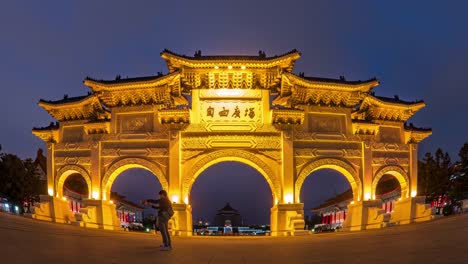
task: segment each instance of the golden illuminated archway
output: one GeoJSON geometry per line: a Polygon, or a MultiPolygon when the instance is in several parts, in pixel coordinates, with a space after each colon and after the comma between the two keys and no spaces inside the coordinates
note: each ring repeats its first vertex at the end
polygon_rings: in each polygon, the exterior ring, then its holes
{"type": "Polygon", "coordinates": [[[295,185],[296,202],[300,202],[300,192],[303,184],[306,178],[312,174],[312,173],[321,169],[332,169],[337,171],[341,173],[348,181],[350,185],[353,192],[353,199],[356,201],[361,201],[361,196],[362,184],[357,173],[353,167],[348,163],[344,161],[337,159],[332,159],[326,158],[313,161],[306,165],[301,171],[298,176],[296,180],[295,185]]]}
{"type": "Polygon", "coordinates": [[[407,198],[410,196],[409,187],[409,180],[406,173],[401,167],[393,165],[389,165],[381,168],[378,170],[372,182],[372,196],[374,200],[375,198],[377,186],[381,178],[386,174],[394,176],[398,181],[400,185],[401,189],[401,197],[403,198],[407,198]]]}
{"type": "MultiPolygon", "coordinates": [[[[115,207],[109,200],[112,184],[121,172],[131,168],[143,168],[153,173],[174,202],[176,233],[192,235],[191,208],[189,202],[190,191],[194,181],[208,166],[225,161],[237,161],[253,167],[263,175],[272,190],[274,205],[271,209],[271,226],[273,235],[290,235],[304,227],[304,209],[300,199],[300,192],[304,181],[312,172],[325,168],[337,170],[349,181],[354,195],[354,212],[352,224],[357,226],[364,225],[360,213],[367,210],[379,179],[385,174],[391,174],[399,180],[403,195],[412,197],[417,195],[417,144],[431,134],[431,130],[406,125],[406,121],[425,105],[423,101],[411,102],[373,95],[372,89],[379,84],[379,80],[349,81],[343,79],[327,79],[293,74],[293,67],[302,54],[295,50],[276,56],[269,57],[263,52],[253,56],[205,56],[198,52],[192,57],[165,50],[160,55],[167,63],[169,73],[137,78],[119,78],[112,80],[85,79],[84,84],[92,90],[88,95],[70,98],[66,97],[58,101],[40,100],[39,105],[58,121],[46,127],[33,129],[33,133],[47,143],[47,176],[48,192],[52,200],[61,198],[64,180],[72,173],[80,173],[87,182],[91,199],[85,199],[90,208],[99,209],[99,219],[88,220],[103,226],[120,226],[113,218],[115,207]]],[[[43,208],[61,207],[56,203],[43,208]]]]}
{"type": "Polygon", "coordinates": [[[59,197],[63,197],[63,187],[66,180],[70,175],[75,174],[80,174],[84,179],[86,183],[88,190],[88,197],[91,198],[92,189],[92,185],[91,178],[88,172],[82,167],[78,165],[63,165],[56,174],[60,176],[56,178],[56,184],[55,182],[56,189],[56,193],[59,197]]]}
{"type": "Polygon", "coordinates": [[[123,172],[129,169],[135,168],[139,168],[144,169],[150,172],[157,177],[161,185],[164,190],[168,190],[168,183],[166,179],[166,175],[157,164],[142,158],[125,158],[117,161],[112,164],[107,170],[103,178],[102,183],[102,190],[103,200],[107,200],[110,196],[111,190],[113,183],[118,176],[123,172]]]}

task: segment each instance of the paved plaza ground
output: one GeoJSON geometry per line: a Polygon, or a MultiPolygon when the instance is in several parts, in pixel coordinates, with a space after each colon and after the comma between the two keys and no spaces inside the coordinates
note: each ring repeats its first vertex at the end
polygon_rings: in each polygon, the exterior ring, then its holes
{"type": "Polygon", "coordinates": [[[133,264],[146,263],[347,263],[468,263],[468,214],[449,217],[426,223],[399,226],[378,230],[318,234],[296,237],[211,238],[203,237],[173,238],[174,249],[168,253],[157,250],[161,240],[159,236],[153,234],[109,231],[88,229],[67,225],[42,222],[0,212],[0,263],[88,263],[129,263],[133,264]]]}

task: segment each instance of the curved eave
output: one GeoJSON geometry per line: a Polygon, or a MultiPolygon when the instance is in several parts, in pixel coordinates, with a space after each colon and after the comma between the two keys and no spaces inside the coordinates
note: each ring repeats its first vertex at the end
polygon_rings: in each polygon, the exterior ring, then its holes
{"type": "Polygon", "coordinates": [[[93,94],[86,97],[81,100],[75,101],[65,102],[67,101],[61,102],[60,101],[62,100],[56,101],[46,101],[42,99],[38,102],[38,105],[45,109],[47,111],[53,110],[57,110],[73,108],[77,108],[84,107],[91,104],[99,104],[99,100],[97,96],[93,94]]]}
{"type": "Polygon", "coordinates": [[[432,135],[432,130],[430,129],[423,129],[425,130],[419,129],[413,129],[409,128],[411,129],[405,129],[405,137],[407,142],[411,142],[418,143],[430,136],[432,135]]]}
{"type": "Polygon", "coordinates": [[[292,73],[284,73],[285,76],[295,83],[302,85],[306,87],[315,88],[319,88],[332,89],[342,91],[346,91],[351,92],[355,91],[368,92],[373,88],[379,85],[379,80],[371,80],[360,83],[352,84],[354,83],[349,83],[333,82],[329,81],[325,82],[318,81],[305,79],[292,73]]]}
{"type": "Polygon", "coordinates": [[[162,58],[167,61],[169,68],[178,68],[181,66],[186,66],[196,68],[210,68],[216,66],[221,66],[221,67],[230,65],[234,67],[246,66],[248,68],[269,68],[282,65],[285,68],[290,67],[296,60],[300,58],[301,54],[297,51],[276,57],[269,58],[263,59],[241,59],[231,58],[221,59],[223,58],[215,59],[200,59],[180,56],[172,53],[166,52],[162,52],[161,55],[162,58]]]}
{"type": "Polygon", "coordinates": [[[409,103],[405,103],[389,102],[381,100],[378,98],[371,95],[368,95],[364,101],[364,103],[367,103],[371,105],[380,107],[397,109],[400,110],[410,110],[414,112],[418,111],[426,106],[425,102],[421,101],[422,102],[409,103]]]}
{"type": "Polygon", "coordinates": [[[125,79],[120,81],[116,83],[106,83],[95,80],[90,79],[86,79],[82,82],[96,93],[103,90],[115,90],[126,89],[139,88],[151,86],[159,86],[167,83],[173,80],[173,76],[174,77],[180,74],[177,71],[160,77],[154,77],[156,78],[151,80],[137,81],[130,81],[126,82],[125,79]]]}
{"type": "Polygon", "coordinates": [[[43,140],[45,142],[50,142],[57,141],[59,130],[54,128],[50,128],[52,129],[34,129],[32,130],[32,134],[43,140]]]}
{"type": "Polygon", "coordinates": [[[61,121],[68,120],[76,120],[85,119],[89,117],[91,112],[103,110],[102,106],[97,96],[93,94],[81,100],[68,102],[65,101],[63,102],[58,101],[52,102],[41,100],[38,103],[38,105],[45,109],[49,114],[57,120],[61,121]],[[75,118],[67,119],[66,116],[75,116],[75,118]]]}

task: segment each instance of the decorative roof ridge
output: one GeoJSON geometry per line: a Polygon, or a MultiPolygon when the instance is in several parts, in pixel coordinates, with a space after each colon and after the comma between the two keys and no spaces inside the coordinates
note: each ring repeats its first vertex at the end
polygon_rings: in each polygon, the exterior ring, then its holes
{"type": "Polygon", "coordinates": [[[244,59],[253,60],[263,60],[265,61],[272,60],[283,57],[296,53],[300,55],[302,54],[296,49],[290,51],[282,54],[269,57],[266,56],[265,52],[259,50],[259,55],[210,55],[204,56],[206,55],[201,55],[201,51],[196,52],[194,56],[188,56],[184,54],[179,54],[168,49],[164,49],[160,54],[162,57],[165,53],[167,54],[190,60],[223,60],[221,59],[230,60],[246,60],[244,59]]]}
{"type": "Polygon", "coordinates": [[[50,122],[50,124],[48,126],[44,127],[33,127],[33,131],[50,130],[58,130],[59,128],[59,122],[50,122]]]}
{"type": "Polygon", "coordinates": [[[379,82],[376,77],[367,80],[361,81],[363,80],[349,81],[347,80],[342,76],[341,75],[339,79],[329,78],[319,77],[299,75],[293,74],[294,75],[298,77],[309,81],[326,82],[331,83],[348,84],[352,85],[355,84],[364,84],[368,83],[377,82],[378,85],[379,83],[379,82]]]}
{"type": "Polygon", "coordinates": [[[421,104],[425,104],[424,100],[408,101],[402,100],[397,96],[396,96],[393,98],[389,97],[379,96],[372,94],[370,94],[369,97],[371,97],[375,98],[380,101],[384,102],[400,104],[413,105],[421,104]]]}
{"type": "Polygon", "coordinates": [[[404,129],[407,130],[415,131],[426,132],[432,132],[432,128],[415,127],[413,124],[414,123],[409,123],[409,126],[406,122],[404,125],[404,129]]]}
{"type": "Polygon", "coordinates": [[[286,72],[282,74],[288,76],[292,77],[309,84],[315,84],[320,83],[324,84],[325,83],[331,85],[347,85],[353,87],[359,87],[366,86],[364,87],[370,86],[369,90],[376,86],[377,86],[381,83],[375,78],[369,79],[370,80],[360,81],[361,80],[355,81],[347,81],[343,78],[337,79],[328,78],[312,77],[305,77],[302,73],[298,75],[291,72],[286,72]]]}
{"type": "Polygon", "coordinates": [[[119,74],[118,76],[117,74],[116,79],[112,80],[95,79],[88,76],[87,76],[83,82],[90,81],[97,83],[104,84],[117,84],[122,83],[139,82],[155,80],[157,80],[170,75],[172,74],[163,74],[160,72],[156,75],[146,76],[126,78],[121,78],[119,74]]]}
{"type": "Polygon", "coordinates": [[[48,100],[40,99],[38,103],[39,104],[56,105],[72,103],[75,103],[83,101],[96,97],[94,93],[88,93],[87,95],[71,97],[68,97],[68,95],[65,95],[63,99],[58,100],[54,101],[52,100],[48,100]]]}

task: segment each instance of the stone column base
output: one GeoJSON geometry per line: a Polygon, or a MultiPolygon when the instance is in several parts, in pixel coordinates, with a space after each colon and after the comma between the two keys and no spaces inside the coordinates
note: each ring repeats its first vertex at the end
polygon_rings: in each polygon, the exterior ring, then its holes
{"type": "Polygon", "coordinates": [[[91,228],[98,228],[110,230],[121,230],[120,226],[120,222],[117,216],[116,211],[116,206],[108,201],[89,199],[83,199],[83,206],[80,210],[80,212],[75,214],[76,220],[75,225],[91,228]]]}
{"type": "Polygon", "coordinates": [[[345,222],[343,224],[343,231],[356,231],[368,229],[374,229],[381,228],[387,224],[388,220],[388,216],[382,208],[382,204],[381,200],[374,200],[370,201],[363,201],[350,203],[348,206],[348,210],[345,222]]]}
{"type": "Polygon", "coordinates": [[[171,230],[172,235],[177,236],[192,236],[193,231],[192,218],[192,209],[190,205],[173,203],[172,206],[174,211],[174,215],[169,222],[169,226],[171,230]]]}
{"type": "Polygon", "coordinates": [[[304,235],[309,233],[308,230],[304,230],[305,223],[304,218],[304,210],[303,212],[304,204],[302,203],[296,203],[292,204],[280,204],[274,205],[271,209],[271,236],[289,236],[304,235]]]}
{"type": "Polygon", "coordinates": [[[32,211],[29,217],[39,220],[55,222],[60,223],[70,223],[76,220],[75,219],[74,215],[69,206],[69,202],[65,200],[55,197],[47,195],[40,195],[40,203],[35,205],[32,209],[32,211]]]}
{"type": "Polygon", "coordinates": [[[419,196],[417,197],[413,197],[402,199],[396,202],[395,203],[395,207],[394,211],[391,215],[391,222],[397,224],[407,224],[415,222],[422,222],[432,220],[434,216],[432,208],[427,204],[425,204],[425,196],[419,196]]]}

